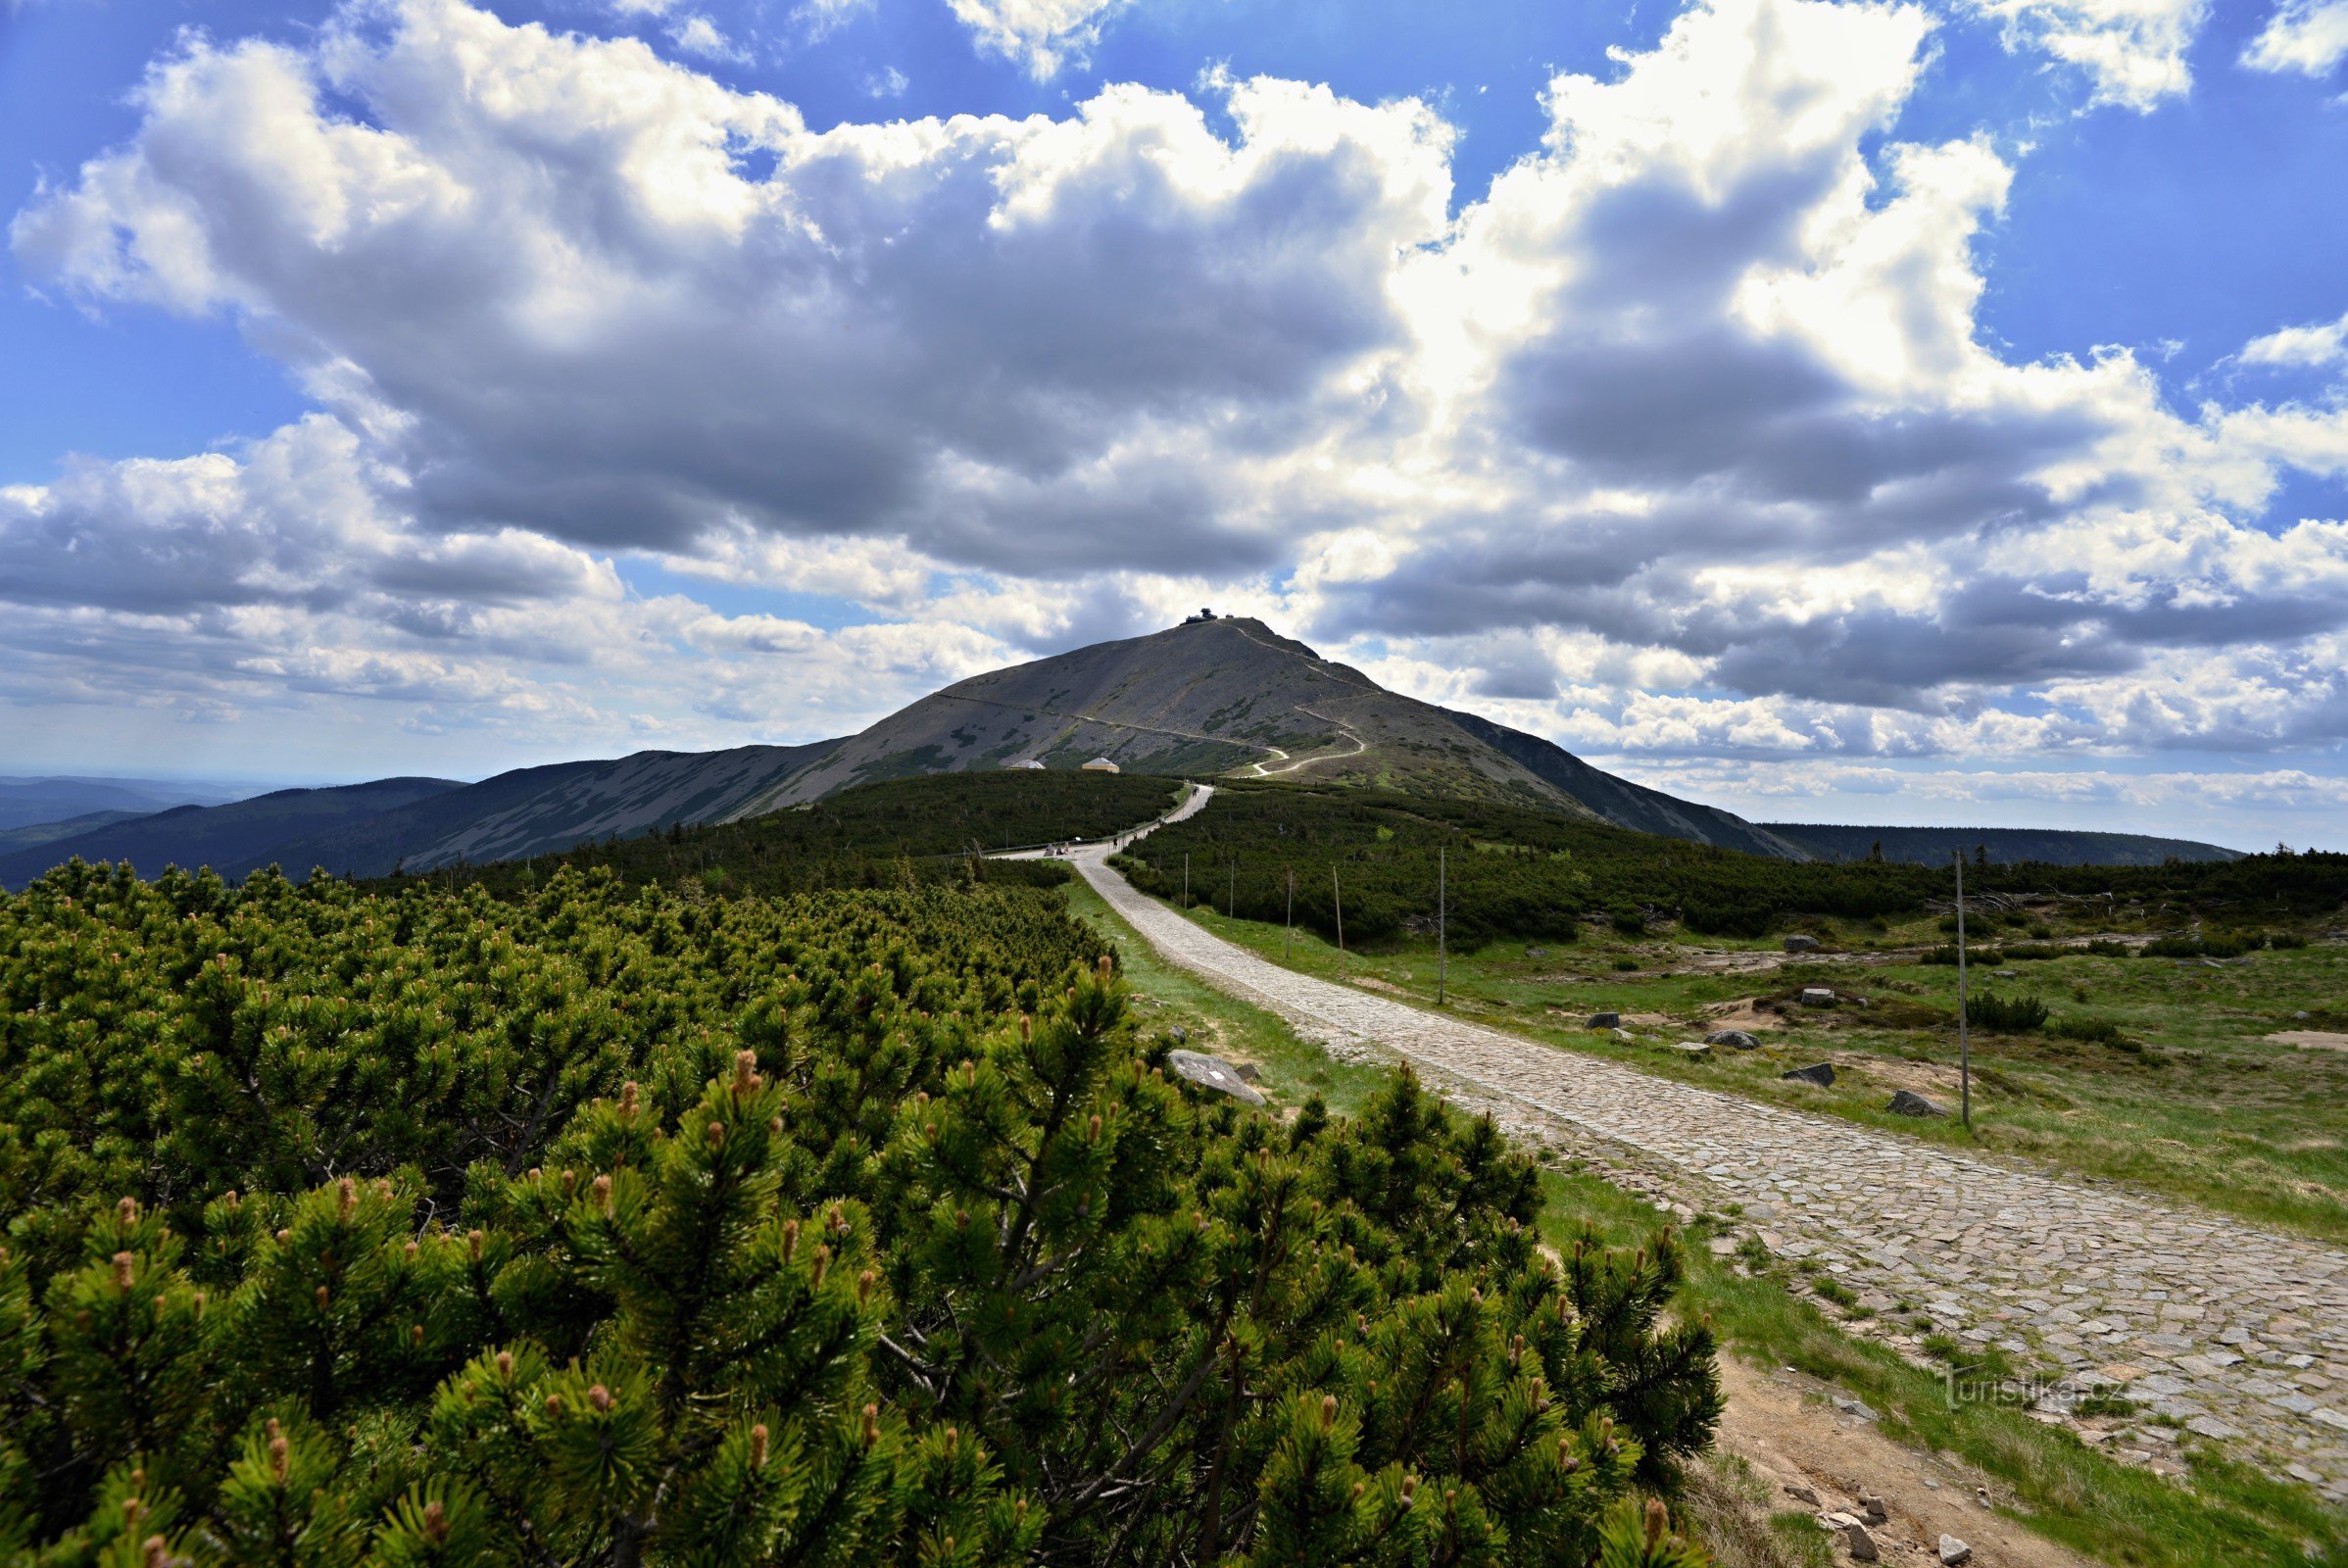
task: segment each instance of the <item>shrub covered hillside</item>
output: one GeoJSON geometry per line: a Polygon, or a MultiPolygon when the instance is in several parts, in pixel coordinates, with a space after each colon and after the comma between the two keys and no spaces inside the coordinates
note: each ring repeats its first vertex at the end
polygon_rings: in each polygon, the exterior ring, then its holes
{"type": "MultiPolygon", "coordinates": [[[[1287,918],[1293,875],[1295,920],[1333,940],[1341,910],[1346,942],[1359,946],[1390,945],[1414,927],[1432,935],[1437,904],[1439,852],[1447,858],[1450,933],[1468,946],[1503,936],[1571,941],[1585,917],[1609,916],[1628,928],[1649,919],[1677,920],[1700,934],[1756,938],[1798,914],[1860,918],[1911,915],[1952,898],[1952,870],[1892,861],[1793,862],[1506,806],[1284,784],[1221,783],[1206,810],[1142,839],[1119,862],[1138,888],[1178,901],[1188,856],[1193,902],[1277,924],[1287,918]]],[[[2348,855],[2308,853],[2160,866],[1969,865],[1968,893],[2070,893],[2166,905],[2219,921],[2296,919],[2348,907],[2348,855]]]]}
{"type": "Polygon", "coordinates": [[[1705,1441],[1719,1402],[1708,1332],[1661,1317],[1680,1275],[1675,1250],[1537,1251],[1534,1174],[1487,1123],[1461,1124],[1406,1078],[1348,1122],[1309,1105],[1292,1119],[1186,1097],[1136,1039],[1113,964],[1051,891],[926,889],[715,901],[566,871],[515,901],[415,884],[391,890],[67,869],[0,906],[0,1557],[55,1564],[1690,1564],[1699,1558],[1633,1487],[1705,1441]]]}
{"type": "Polygon", "coordinates": [[[696,881],[710,893],[774,895],[940,882],[1054,886],[1072,873],[1057,861],[990,861],[977,858],[988,851],[1104,836],[1145,822],[1174,806],[1182,786],[1171,778],[1057,770],[946,773],[861,786],[806,806],[735,822],[677,828],[629,840],[614,839],[530,859],[457,866],[422,874],[448,887],[479,882],[502,894],[526,892],[563,868],[607,868],[630,883],[696,881]]]}

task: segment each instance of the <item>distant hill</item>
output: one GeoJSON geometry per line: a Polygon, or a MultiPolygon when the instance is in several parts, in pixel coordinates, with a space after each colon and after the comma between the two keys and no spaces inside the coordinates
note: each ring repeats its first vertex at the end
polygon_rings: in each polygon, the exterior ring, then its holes
{"type": "Polygon", "coordinates": [[[48,776],[40,777],[0,777],[0,830],[50,824],[104,811],[131,814],[148,814],[181,805],[218,805],[237,798],[236,794],[211,786],[175,783],[160,779],[48,776]]]}
{"type": "Polygon", "coordinates": [[[2160,865],[2173,858],[2184,861],[2227,861],[2244,858],[2240,852],[2200,842],[2111,832],[2033,829],[1834,826],[1765,823],[1768,832],[1798,846],[1817,859],[1865,860],[1879,842],[1884,858],[1915,863],[1945,864],[1953,854],[1962,854],[1970,861],[1981,847],[1994,864],[2012,864],[2027,861],[2067,865],[2160,865]]]}
{"type": "Polygon", "coordinates": [[[289,840],[255,864],[274,860],[294,875],[321,865],[339,874],[380,876],[400,867],[415,871],[465,861],[479,862],[531,857],[609,837],[629,838],[676,823],[691,825],[729,818],[753,798],[824,757],[836,741],[791,747],[752,746],[711,753],[644,752],[617,759],[564,763],[512,771],[369,817],[289,840]]]}
{"type": "Polygon", "coordinates": [[[1663,834],[1795,858],[1802,854],[1730,813],[1680,800],[1614,778],[1540,738],[1388,691],[1357,669],[1331,662],[1256,620],[1237,617],[1189,623],[1160,633],[1101,644],[970,678],[920,700],[842,743],[823,760],[746,805],[741,816],[815,800],[849,786],[920,773],[995,767],[1022,758],[1063,768],[1101,756],[1126,768],[1164,774],[1285,778],[1299,782],[1372,785],[1403,793],[1532,807],[1663,834]]]}
{"type": "Polygon", "coordinates": [[[19,889],[49,868],[76,856],[87,861],[127,861],[144,874],[157,874],[171,864],[188,868],[208,865],[228,876],[269,859],[274,847],[302,833],[357,821],[462,786],[453,781],[425,778],[395,778],[334,788],[278,791],[217,807],[184,806],[129,819],[0,857],[0,886],[19,889]]]}
{"type": "Polygon", "coordinates": [[[26,849],[81,835],[117,823],[152,813],[132,810],[98,810],[56,821],[49,821],[0,830],[0,853],[18,849],[26,849]]]}

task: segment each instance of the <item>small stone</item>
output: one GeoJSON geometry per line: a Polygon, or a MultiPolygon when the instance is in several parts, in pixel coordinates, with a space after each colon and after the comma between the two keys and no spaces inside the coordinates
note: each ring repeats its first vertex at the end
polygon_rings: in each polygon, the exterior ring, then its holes
{"type": "Polygon", "coordinates": [[[1844,1541],[1854,1561],[1873,1562],[1879,1560],[1879,1550],[1870,1533],[1863,1524],[1854,1522],[1843,1528],[1844,1541]]]}
{"type": "Polygon", "coordinates": [[[2195,1418],[2187,1423],[2186,1430],[2215,1441],[2225,1441],[2241,1436],[2238,1429],[2213,1416],[2204,1416],[2195,1418]]]}
{"type": "Polygon", "coordinates": [[[1629,1030],[1617,1027],[1610,1032],[1616,1040],[1623,1042],[1633,1042],[1637,1039],[1629,1030]]]}
{"type": "Polygon", "coordinates": [[[1259,1084],[1261,1080],[1261,1070],[1253,1063],[1243,1062],[1235,1064],[1235,1070],[1242,1080],[1251,1085],[1259,1084]]]}
{"type": "Polygon", "coordinates": [[[1799,1001],[1802,1005],[1810,1007],[1826,1007],[1834,1005],[1836,994],[1830,988],[1818,987],[1803,988],[1799,994],[1799,1001]]]}
{"type": "Polygon", "coordinates": [[[1946,1568],[1969,1561],[1972,1547],[1964,1541],[1944,1533],[1939,1537],[1937,1549],[1939,1562],[1946,1568]]]}
{"type": "Polygon", "coordinates": [[[1743,1052],[1758,1049],[1761,1043],[1754,1035],[1742,1030],[1729,1029],[1714,1031],[1706,1035],[1705,1044],[1731,1047],[1743,1052]]]}
{"type": "Polygon", "coordinates": [[[1832,1086],[1835,1080],[1834,1068],[1829,1063],[1818,1063],[1785,1072],[1780,1076],[1785,1080],[1802,1082],[1822,1087],[1832,1086]]]}
{"type": "Polygon", "coordinates": [[[1941,1117],[1947,1114],[1945,1109],[1927,1098],[1901,1088],[1891,1097],[1886,1108],[1894,1113],[1914,1117],[1941,1117]]]}
{"type": "Polygon", "coordinates": [[[1597,1012],[1590,1016],[1587,1027],[1592,1030],[1618,1029],[1622,1023],[1619,1012],[1597,1012]]]}
{"type": "Polygon", "coordinates": [[[1190,1082],[1230,1096],[1247,1103],[1258,1105],[1265,1103],[1264,1097],[1245,1081],[1231,1064],[1204,1054],[1176,1050],[1168,1054],[1167,1065],[1177,1075],[1190,1082]]]}
{"type": "Polygon", "coordinates": [[[1694,1057],[1708,1057],[1711,1053],[1711,1048],[1708,1044],[1700,1042],[1684,1042],[1676,1043],[1673,1048],[1676,1052],[1694,1057]]]}
{"type": "Polygon", "coordinates": [[[1835,1408],[1845,1413],[1852,1414],[1863,1420],[1872,1422],[1879,1419],[1878,1413],[1863,1401],[1855,1398],[1840,1396],[1835,1396],[1833,1401],[1835,1408]]]}
{"type": "Polygon", "coordinates": [[[1807,935],[1795,934],[1785,937],[1783,943],[1784,951],[1789,954],[1815,952],[1821,947],[1817,938],[1807,935]]]}
{"type": "Polygon", "coordinates": [[[1167,1031],[1167,1037],[1175,1046],[1182,1046],[1187,1044],[1188,1038],[1187,1030],[1180,1025],[1170,1027],[1167,1031]]]}
{"type": "Polygon", "coordinates": [[[1788,1485],[1784,1488],[1786,1494],[1809,1507],[1815,1508],[1821,1505],[1819,1494],[1812,1489],[1806,1486],[1794,1486],[1788,1485]]]}

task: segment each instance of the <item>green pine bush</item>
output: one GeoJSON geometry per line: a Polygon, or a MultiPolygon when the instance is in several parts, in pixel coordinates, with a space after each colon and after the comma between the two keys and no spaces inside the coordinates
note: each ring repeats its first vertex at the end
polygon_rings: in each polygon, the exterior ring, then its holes
{"type": "Polygon", "coordinates": [[[1043,890],[925,888],[730,901],[563,870],[506,904],[482,890],[129,876],[81,866],[0,903],[0,1553],[41,1563],[375,1565],[1223,1563],[1696,1564],[1703,1559],[1639,1493],[1707,1442],[1721,1402],[1708,1328],[1668,1314],[1683,1265],[1668,1233],[1645,1250],[1538,1249],[1536,1173],[1488,1121],[1464,1122],[1405,1074],[1348,1121],[1312,1102],[1287,1124],[1166,1078],[1138,1039],[1111,956],[1043,890]]]}

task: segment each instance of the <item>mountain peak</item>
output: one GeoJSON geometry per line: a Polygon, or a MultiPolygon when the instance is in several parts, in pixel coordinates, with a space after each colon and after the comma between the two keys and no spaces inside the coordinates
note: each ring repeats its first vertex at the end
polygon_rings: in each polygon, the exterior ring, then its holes
{"type": "Polygon", "coordinates": [[[1330,661],[1252,616],[1200,613],[1164,630],[1091,646],[969,677],[887,717],[739,809],[741,817],[813,800],[853,785],[923,773],[1033,763],[1071,768],[1102,757],[1129,771],[1358,785],[1540,808],[1690,839],[1795,858],[1802,852],[1728,813],[1674,799],[1608,775],[1538,737],[1388,691],[1361,671],[1330,661]]]}

